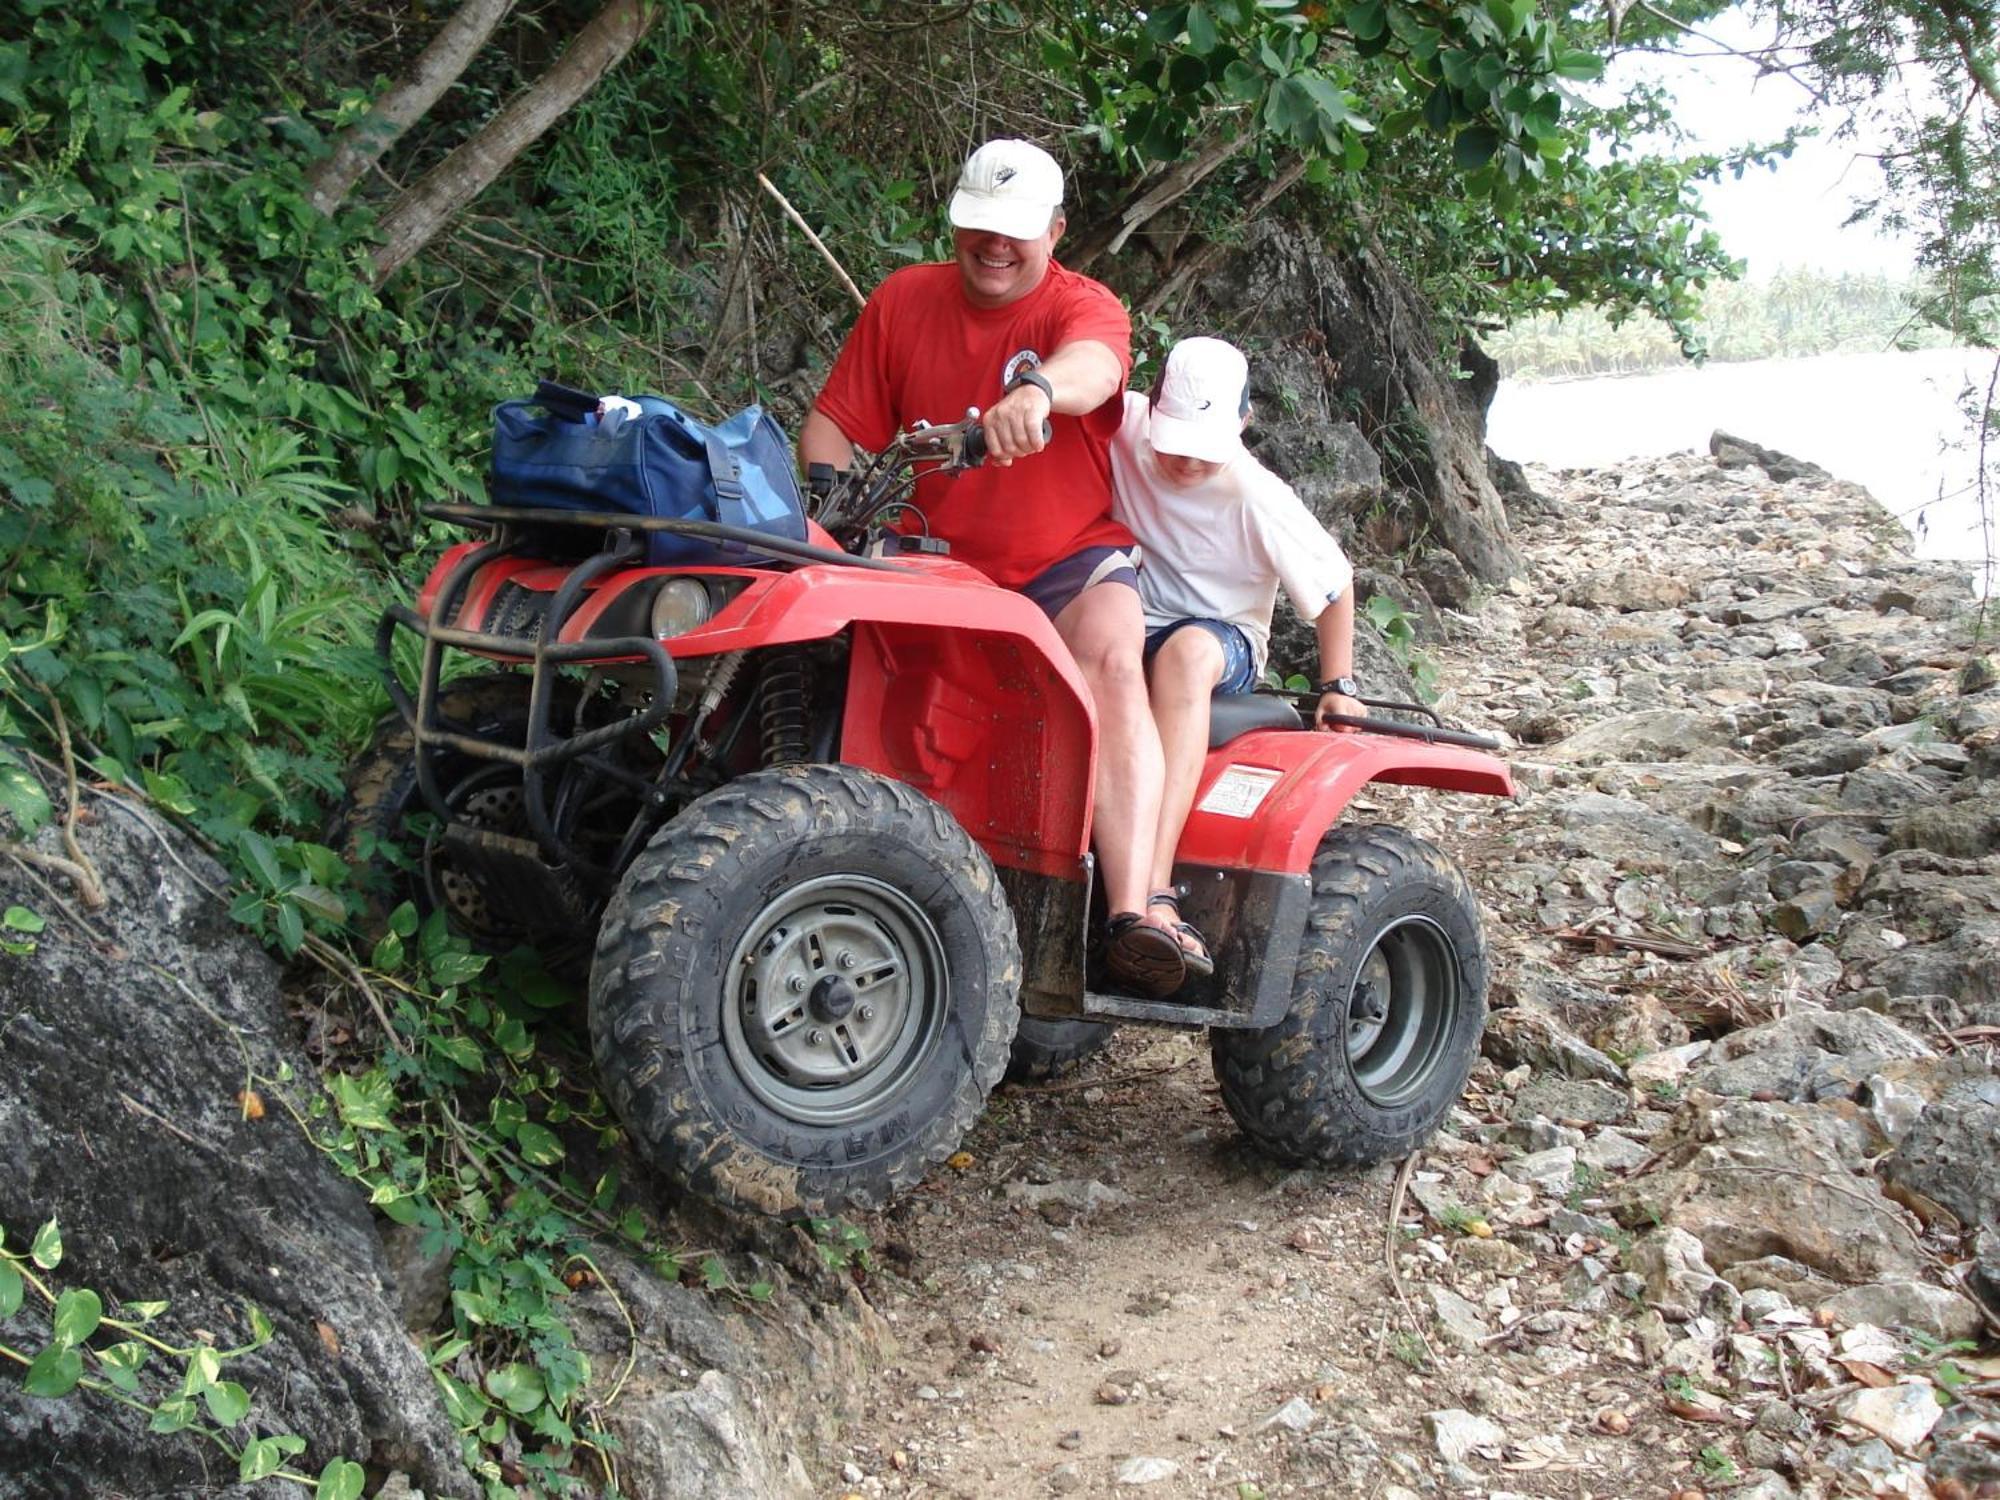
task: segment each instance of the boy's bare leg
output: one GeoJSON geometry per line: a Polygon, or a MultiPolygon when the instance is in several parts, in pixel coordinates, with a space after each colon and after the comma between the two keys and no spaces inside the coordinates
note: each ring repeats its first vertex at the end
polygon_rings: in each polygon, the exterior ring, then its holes
{"type": "Polygon", "coordinates": [[[1057,615],[1054,624],[1078,665],[1091,694],[1098,721],[1099,740],[1092,836],[1111,913],[1146,911],[1153,836],[1159,813],[1163,774],[1160,743],[1148,700],[1143,658],[1144,624],[1137,592],[1126,584],[1106,582],[1085,589],[1057,615]]]}
{"type": "MultiPolygon", "coordinates": [[[[1164,759],[1163,787],[1147,892],[1172,889],[1174,857],[1207,753],[1211,696],[1226,666],[1221,646],[1207,629],[1189,627],[1176,630],[1161,645],[1151,663],[1151,702],[1164,759]]],[[[1153,910],[1169,924],[1179,916],[1163,905],[1153,910]]]]}

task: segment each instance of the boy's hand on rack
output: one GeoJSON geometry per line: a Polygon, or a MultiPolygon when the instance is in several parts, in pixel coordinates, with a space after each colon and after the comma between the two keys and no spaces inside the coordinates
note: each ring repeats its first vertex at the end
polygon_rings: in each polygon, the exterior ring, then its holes
{"type": "Polygon", "coordinates": [[[1315,715],[1315,728],[1348,734],[1356,732],[1352,727],[1330,723],[1327,719],[1328,714],[1339,714],[1351,717],[1367,718],[1369,714],[1367,707],[1359,700],[1339,693],[1329,692],[1320,696],[1315,715]]]}

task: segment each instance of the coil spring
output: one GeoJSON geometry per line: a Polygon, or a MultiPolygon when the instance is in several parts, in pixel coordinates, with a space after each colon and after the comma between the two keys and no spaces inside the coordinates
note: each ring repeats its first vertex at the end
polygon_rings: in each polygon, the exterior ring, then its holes
{"type": "Polygon", "coordinates": [[[809,715],[808,661],[802,648],[773,650],[766,663],[760,690],[760,722],[763,764],[769,766],[805,761],[808,753],[809,715]]]}

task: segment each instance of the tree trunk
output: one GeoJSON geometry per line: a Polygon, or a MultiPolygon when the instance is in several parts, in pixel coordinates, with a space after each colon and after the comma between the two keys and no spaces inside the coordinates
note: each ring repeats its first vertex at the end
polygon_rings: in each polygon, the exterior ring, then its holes
{"type": "Polygon", "coordinates": [[[361,121],[341,133],[330,155],[314,167],[307,178],[310,203],[321,214],[330,216],[366,172],[412,126],[461,75],[473,57],[512,8],[516,0],[465,0],[415,61],[407,76],[388,90],[361,121]]]}
{"type": "Polygon", "coordinates": [[[379,286],[428,244],[447,221],[473,199],[634,48],[657,14],[657,0],[611,0],[577,36],[560,60],[530,87],[519,94],[474,135],[403,194],[380,221],[384,242],[373,251],[374,283],[379,286]]]}

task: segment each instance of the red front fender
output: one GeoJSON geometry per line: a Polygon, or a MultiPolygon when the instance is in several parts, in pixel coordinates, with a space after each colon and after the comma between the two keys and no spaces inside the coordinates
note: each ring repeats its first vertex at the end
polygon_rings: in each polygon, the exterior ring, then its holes
{"type": "Polygon", "coordinates": [[[1191,814],[1176,853],[1177,864],[1305,874],[1320,840],[1362,786],[1375,781],[1510,797],[1514,789],[1509,768],[1495,757],[1479,751],[1363,733],[1260,730],[1241,736],[1208,755],[1191,814]]]}

